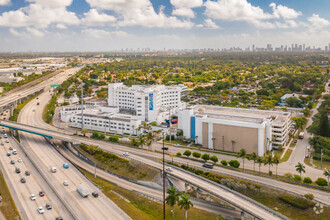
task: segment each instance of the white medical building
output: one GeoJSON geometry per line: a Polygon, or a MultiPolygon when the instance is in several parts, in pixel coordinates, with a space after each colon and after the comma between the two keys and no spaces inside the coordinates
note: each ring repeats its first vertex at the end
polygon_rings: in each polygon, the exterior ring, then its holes
{"type": "MultiPolygon", "coordinates": [[[[92,130],[122,134],[138,135],[140,131],[135,130],[140,126],[142,122],[151,122],[155,121],[159,124],[169,118],[169,115],[177,112],[185,107],[185,103],[181,102],[181,92],[187,88],[182,85],[175,86],[153,85],[149,86],[139,85],[134,85],[131,87],[124,86],[123,83],[111,83],[108,88],[108,103],[93,101],[86,102],[84,106],[84,128],[92,130]]],[[[82,123],[81,110],[81,105],[72,105],[70,106],[64,106],[60,113],[62,121],[70,123],[70,126],[80,128],[82,123]]]]}
{"type": "Polygon", "coordinates": [[[220,150],[232,152],[237,152],[243,148],[249,153],[255,152],[260,156],[264,155],[265,153],[273,148],[277,148],[279,145],[286,146],[288,139],[288,132],[291,121],[289,112],[256,110],[252,109],[232,108],[216,106],[197,105],[190,108],[179,111],[178,116],[178,128],[183,130],[184,137],[194,140],[204,148],[220,150]]]}

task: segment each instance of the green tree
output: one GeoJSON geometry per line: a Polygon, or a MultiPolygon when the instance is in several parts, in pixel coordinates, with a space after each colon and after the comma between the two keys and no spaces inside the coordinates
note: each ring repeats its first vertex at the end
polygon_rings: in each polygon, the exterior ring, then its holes
{"type": "Polygon", "coordinates": [[[258,156],[256,160],[257,164],[258,162],[259,168],[259,176],[260,174],[260,168],[263,162],[263,158],[259,156],[258,156]]]}
{"type": "Polygon", "coordinates": [[[193,156],[198,159],[201,157],[201,153],[197,152],[193,152],[193,156]]]}
{"type": "Polygon", "coordinates": [[[328,169],[324,171],[323,175],[327,177],[328,181],[329,184],[330,182],[329,183],[330,175],[330,169],[328,169]]]}
{"type": "Polygon", "coordinates": [[[203,154],[201,157],[205,162],[209,160],[210,160],[210,155],[208,154],[203,154]]]}
{"type": "Polygon", "coordinates": [[[81,130],[81,132],[84,136],[85,137],[88,132],[88,129],[85,128],[81,130]]]}
{"type": "Polygon", "coordinates": [[[214,155],[210,157],[210,160],[214,162],[215,163],[219,162],[218,161],[218,157],[214,155]]]}
{"type": "Polygon", "coordinates": [[[299,162],[298,163],[295,167],[296,169],[296,171],[300,173],[300,177],[301,177],[301,173],[304,172],[305,174],[305,166],[299,162]]]}
{"type": "Polygon", "coordinates": [[[276,166],[276,175],[277,177],[277,172],[278,164],[280,163],[280,159],[278,155],[275,155],[273,159],[273,162],[276,166]]]}
{"type": "Polygon", "coordinates": [[[324,110],[320,112],[320,118],[319,123],[320,121],[319,131],[319,135],[325,137],[329,137],[330,135],[329,123],[327,111],[324,110]]]}
{"type": "Polygon", "coordinates": [[[237,154],[237,158],[238,157],[243,159],[243,173],[244,171],[244,161],[247,156],[246,151],[245,149],[241,149],[237,154]]]}
{"type": "Polygon", "coordinates": [[[189,150],[187,150],[182,154],[188,157],[190,157],[191,153],[189,150]]]}
{"type": "Polygon", "coordinates": [[[268,165],[267,164],[269,165],[269,174],[270,172],[270,166],[274,165],[273,164],[272,153],[271,152],[269,153],[268,154],[264,156],[263,161],[264,165],[268,165]]]}
{"type": "Polygon", "coordinates": [[[167,195],[165,202],[166,200],[166,204],[171,206],[172,208],[172,214],[173,220],[174,220],[174,206],[179,202],[180,194],[172,185],[171,187],[167,189],[167,191],[168,197],[167,195]]]}
{"type": "Polygon", "coordinates": [[[97,139],[98,137],[99,139],[99,133],[97,131],[93,131],[91,138],[97,139]]]}
{"type": "Polygon", "coordinates": [[[185,209],[185,219],[187,220],[188,216],[187,216],[188,214],[187,213],[190,208],[193,207],[193,203],[190,200],[190,196],[188,194],[184,193],[185,194],[182,194],[178,203],[178,204],[181,209],[185,209]]]}
{"type": "Polygon", "coordinates": [[[258,157],[258,155],[254,152],[253,151],[250,155],[250,159],[253,160],[254,164],[253,170],[255,171],[255,164],[258,157]]]}

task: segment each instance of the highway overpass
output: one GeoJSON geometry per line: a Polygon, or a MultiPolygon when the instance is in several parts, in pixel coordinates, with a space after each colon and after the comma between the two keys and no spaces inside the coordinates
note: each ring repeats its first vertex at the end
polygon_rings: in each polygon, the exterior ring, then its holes
{"type": "MultiPolygon", "coordinates": [[[[214,183],[207,181],[196,176],[178,169],[174,169],[174,172],[169,174],[173,176],[188,182],[212,194],[213,195],[218,197],[249,214],[259,219],[287,219],[286,217],[268,208],[237,193],[233,192],[226,187],[218,186],[214,183]]],[[[13,122],[0,120],[0,126],[5,127],[12,129],[31,133],[54,139],[62,140],[62,141],[70,143],[78,143],[91,144],[92,140],[82,137],[69,134],[63,132],[51,131],[37,127],[27,125],[13,122]]],[[[130,157],[135,160],[137,160],[152,166],[158,169],[162,168],[161,164],[151,160],[141,157],[142,156],[131,155],[130,157]]],[[[117,154],[122,153],[117,150],[113,149],[113,152],[117,154]]]]}

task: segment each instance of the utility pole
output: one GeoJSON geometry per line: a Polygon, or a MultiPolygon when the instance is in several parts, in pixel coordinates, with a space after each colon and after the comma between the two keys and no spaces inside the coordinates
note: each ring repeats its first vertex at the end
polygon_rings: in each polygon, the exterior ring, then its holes
{"type": "Polygon", "coordinates": [[[96,164],[97,166],[96,162],[94,162],[95,166],[94,175],[95,180],[97,178],[96,173],[96,166],[97,168],[96,164]]]}
{"type": "Polygon", "coordinates": [[[322,158],[323,152],[323,148],[321,148],[321,170],[322,168],[322,158]]]}
{"type": "Polygon", "coordinates": [[[81,129],[85,128],[84,127],[83,111],[83,81],[81,81],[81,115],[82,123],[81,121],[82,125],[81,123],[81,129]]]}
{"type": "Polygon", "coordinates": [[[171,108],[169,108],[169,135],[170,145],[171,143],[171,108]]]}
{"type": "Polygon", "coordinates": [[[163,219],[166,220],[165,217],[165,155],[164,150],[165,150],[164,146],[165,148],[164,144],[165,136],[163,131],[163,149],[162,147],[163,153],[163,219]]]}

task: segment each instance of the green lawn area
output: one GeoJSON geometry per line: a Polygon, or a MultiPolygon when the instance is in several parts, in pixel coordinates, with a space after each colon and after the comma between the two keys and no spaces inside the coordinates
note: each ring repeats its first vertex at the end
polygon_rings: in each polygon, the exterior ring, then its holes
{"type": "Polygon", "coordinates": [[[282,155],[284,151],[285,150],[281,151],[273,151],[275,152],[275,156],[278,156],[279,159],[282,155]]]}
{"type": "MultiPolygon", "coordinates": [[[[330,162],[327,162],[323,161],[322,164],[322,169],[330,169],[330,162]]],[[[319,168],[321,168],[321,161],[319,160],[313,160],[313,164],[315,165],[319,168]]]]}
{"type": "Polygon", "coordinates": [[[283,157],[280,161],[281,162],[286,162],[290,157],[292,153],[292,150],[290,149],[288,149],[283,157]]]}
{"type": "Polygon", "coordinates": [[[2,172],[0,170],[0,191],[2,199],[2,201],[0,204],[0,209],[3,214],[8,220],[12,219],[16,219],[16,218],[18,215],[20,220],[21,218],[14,202],[11,196],[10,192],[3,176],[2,172]]]}
{"type": "MultiPolygon", "coordinates": [[[[163,219],[162,212],[163,214],[162,204],[157,203],[135,193],[130,191],[114,185],[108,182],[98,178],[94,179],[93,175],[83,170],[82,171],[86,176],[90,178],[91,180],[102,188],[103,193],[115,203],[128,215],[133,219],[140,220],[153,220],[157,219],[159,220],[163,219]],[[130,201],[129,203],[124,200],[116,195],[112,191],[116,192],[130,201]]],[[[188,219],[197,220],[209,220],[216,219],[218,215],[201,210],[195,208],[191,208],[188,212],[188,219]]],[[[182,210],[177,206],[175,206],[175,219],[180,220],[184,219],[184,210],[182,210]]],[[[166,205],[166,219],[172,219],[171,207],[166,205]]]]}

